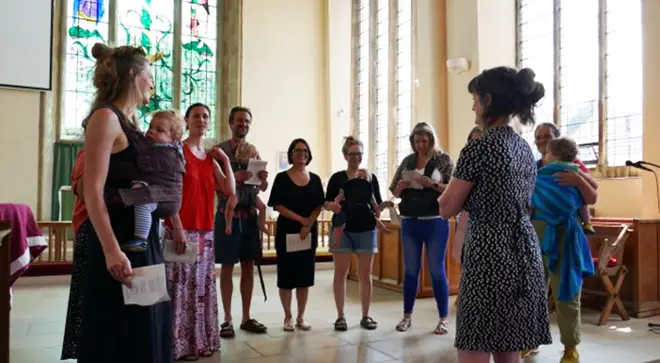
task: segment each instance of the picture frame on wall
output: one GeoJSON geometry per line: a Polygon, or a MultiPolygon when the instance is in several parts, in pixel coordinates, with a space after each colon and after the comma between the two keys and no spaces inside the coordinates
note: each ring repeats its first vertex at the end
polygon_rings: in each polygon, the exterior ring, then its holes
{"type": "Polygon", "coordinates": [[[284,171],[288,169],[290,165],[288,161],[288,156],[286,151],[281,151],[277,153],[277,158],[278,172],[284,171]]]}

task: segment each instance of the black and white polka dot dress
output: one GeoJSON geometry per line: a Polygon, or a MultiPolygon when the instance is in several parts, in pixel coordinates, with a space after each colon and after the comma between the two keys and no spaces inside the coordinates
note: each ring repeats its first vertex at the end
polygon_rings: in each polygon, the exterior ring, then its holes
{"type": "Polygon", "coordinates": [[[455,345],[459,350],[481,352],[515,352],[534,348],[551,342],[544,275],[539,242],[528,215],[528,207],[536,176],[536,166],[530,146],[509,126],[500,126],[488,130],[482,138],[470,141],[461,152],[454,173],[455,178],[475,183],[463,206],[470,215],[462,256],[462,272],[459,296],[455,345]]]}

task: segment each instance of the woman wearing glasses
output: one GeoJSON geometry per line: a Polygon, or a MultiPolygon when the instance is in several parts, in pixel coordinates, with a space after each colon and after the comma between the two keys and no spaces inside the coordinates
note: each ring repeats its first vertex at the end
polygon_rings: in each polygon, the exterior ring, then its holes
{"type": "Polygon", "coordinates": [[[312,156],[308,143],[303,139],[295,139],[290,145],[287,152],[290,168],[278,174],[273,184],[268,205],[274,208],[279,214],[276,224],[275,246],[277,257],[277,284],[285,315],[283,331],[294,331],[296,328],[306,332],[312,328],[305,320],[305,309],[308,301],[309,287],[314,286],[316,249],[318,244],[318,228],[316,220],[322,210],[323,202],[323,189],[321,180],[319,176],[308,171],[307,167],[312,160],[312,156]],[[292,294],[295,288],[298,314],[294,323],[291,310],[292,294]]]}
{"type": "MultiPolygon", "coordinates": [[[[355,253],[358,257],[358,272],[362,313],[360,324],[364,329],[372,330],[377,328],[377,323],[369,315],[372,293],[372,282],[371,277],[373,257],[377,250],[377,240],[373,214],[379,215],[381,210],[388,205],[382,201],[378,180],[372,173],[371,181],[373,196],[379,207],[376,211],[367,211],[372,214],[362,217],[353,213],[346,221],[344,229],[338,242],[333,239],[335,234],[331,232],[331,245],[330,252],[334,255],[335,268],[333,288],[338,317],[334,324],[334,329],[338,331],[347,331],[347,323],[345,317],[344,310],[346,279],[349,271],[351,256],[355,253]]],[[[334,173],[328,182],[324,208],[338,215],[342,210],[340,204],[336,202],[337,198],[346,182],[357,177],[362,160],[363,148],[362,142],[351,136],[345,138],[342,148],[342,152],[347,162],[347,169],[334,173]]]]}

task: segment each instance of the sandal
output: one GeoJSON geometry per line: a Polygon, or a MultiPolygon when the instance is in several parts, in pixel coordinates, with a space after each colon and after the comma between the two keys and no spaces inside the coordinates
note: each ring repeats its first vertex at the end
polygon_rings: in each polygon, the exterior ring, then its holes
{"type": "Polygon", "coordinates": [[[225,322],[221,324],[220,328],[220,337],[223,338],[234,338],[235,336],[235,332],[232,323],[228,322],[225,322]]]}
{"type": "Polygon", "coordinates": [[[290,318],[284,320],[283,329],[284,331],[288,332],[292,332],[296,329],[294,329],[293,320],[290,318]]]}
{"type": "Polygon", "coordinates": [[[337,331],[347,331],[347,323],[344,317],[341,317],[336,320],[334,324],[334,330],[337,331]]]}
{"type": "Polygon", "coordinates": [[[368,316],[366,316],[362,318],[360,322],[361,327],[362,327],[367,330],[374,330],[377,328],[378,324],[378,323],[368,316]]]}
{"type": "Polygon", "coordinates": [[[446,335],[448,332],[448,326],[446,322],[447,321],[439,321],[434,332],[434,334],[439,335],[446,335]]]}
{"type": "Polygon", "coordinates": [[[404,317],[396,327],[396,330],[400,332],[406,332],[411,326],[411,320],[410,318],[406,318],[404,317]]]}
{"type": "Polygon", "coordinates": [[[311,325],[308,324],[304,318],[298,318],[295,326],[299,329],[303,331],[309,331],[312,329],[311,325]]]}
{"type": "Polygon", "coordinates": [[[240,324],[240,329],[249,332],[257,334],[263,334],[267,332],[267,327],[264,325],[260,323],[255,319],[250,319],[240,324]]]}
{"type": "Polygon", "coordinates": [[[214,352],[207,350],[206,351],[202,351],[198,354],[202,357],[210,357],[212,356],[214,352]]]}

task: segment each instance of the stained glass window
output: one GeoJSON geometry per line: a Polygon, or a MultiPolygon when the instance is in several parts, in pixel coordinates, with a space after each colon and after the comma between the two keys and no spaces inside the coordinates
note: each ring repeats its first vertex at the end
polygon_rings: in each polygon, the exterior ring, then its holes
{"type": "Polygon", "coordinates": [[[80,139],[82,135],[81,123],[90,111],[90,105],[94,96],[95,89],[92,83],[95,60],[92,56],[91,51],[92,47],[96,42],[108,42],[108,25],[107,2],[103,0],[70,0],[67,9],[67,17],[66,22],[67,26],[65,60],[64,91],[63,97],[64,103],[64,110],[61,125],[61,137],[68,139],[80,139]]]}
{"type": "MultiPolygon", "coordinates": [[[[144,130],[150,119],[149,115],[157,110],[178,108],[184,111],[191,103],[202,102],[214,110],[217,103],[216,85],[218,80],[217,61],[218,26],[217,21],[217,0],[65,0],[67,25],[62,97],[60,139],[70,140],[83,139],[81,122],[88,115],[95,91],[92,81],[95,61],[91,54],[91,49],[95,43],[141,46],[150,57],[154,79],[154,89],[148,104],[138,107],[138,117],[144,130]],[[179,34],[174,32],[174,21],[179,15],[183,21],[179,34]]],[[[216,115],[212,112],[207,138],[217,138],[216,115]]]]}
{"type": "Polygon", "coordinates": [[[152,65],[152,71],[154,78],[154,90],[148,104],[141,106],[138,110],[138,115],[144,131],[148,126],[149,114],[157,110],[172,108],[173,80],[173,29],[174,7],[172,0],[119,0],[117,4],[118,24],[117,44],[125,45],[141,46],[149,56],[162,55],[152,65]]]}
{"type": "MultiPolygon", "coordinates": [[[[183,19],[181,93],[181,108],[185,110],[190,105],[197,102],[205,103],[213,110],[216,103],[216,76],[217,12],[217,5],[216,0],[184,0],[182,11],[183,19]]],[[[216,136],[215,124],[214,120],[218,116],[212,111],[209,130],[206,135],[211,138],[216,136]]]]}

